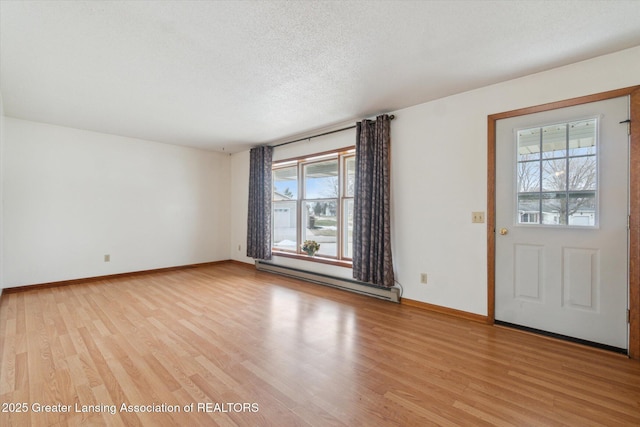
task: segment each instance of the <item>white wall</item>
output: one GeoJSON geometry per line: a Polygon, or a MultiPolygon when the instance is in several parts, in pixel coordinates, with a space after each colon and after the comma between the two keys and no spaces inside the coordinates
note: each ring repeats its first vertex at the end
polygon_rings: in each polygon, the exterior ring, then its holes
{"type": "Polygon", "coordinates": [[[231,218],[230,237],[231,250],[230,251],[230,259],[248,263],[253,263],[253,259],[246,257],[246,237],[248,210],[249,160],[249,151],[231,155],[231,201],[230,205],[232,214],[231,218]]]}
{"type": "Polygon", "coordinates": [[[2,294],[2,289],[4,288],[3,271],[4,267],[3,256],[3,231],[4,227],[3,216],[3,172],[4,168],[3,164],[4,158],[3,154],[4,148],[4,113],[2,97],[0,92],[0,297],[2,294]]]}
{"type": "MultiPolygon", "coordinates": [[[[406,298],[483,315],[487,314],[487,274],[486,225],[471,223],[471,211],[487,211],[487,116],[496,113],[640,84],[640,46],[613,54],[392,112],[398,117],[392,123],[392,234],[396,279],[402,284],[406,298]],[[421,272],[428,273],[428,284],[419,284],[421,272]]],[[[248,153],[232,155],[232,245],[246,240],[246,192],[248,168],[248,153]]],[[[347,132],[325,137],[310,144],[302,143],[303,148],[286,149],[324,151],[337,144],[335,140],[347,137],[352,145],[356,134],[347,132]]],[[[330,266],[294,260],[310,270],[327,272],[330,266]]],[[[232,249],[232,259],[251,262],[232,249]]],[[[292,157],[283,149],[276,150],[277,158],[292,157]]],[[[277,262],[290,264],[290,260],[276,258],[277,262]]],[[[344,268],[336,268],[336,274],[344,275],[344,268]]]]}
{"type": "Polygon", "coordinates": [[[4,251],[3,258],[5,287],[34,284],[229,259],[229,225],[230,157],[223,154],[27,121],[6,117],[5,121],[4,182],[4,251]],[[111,262],[103,262],[105,253],[111,256],[111,262]]]}

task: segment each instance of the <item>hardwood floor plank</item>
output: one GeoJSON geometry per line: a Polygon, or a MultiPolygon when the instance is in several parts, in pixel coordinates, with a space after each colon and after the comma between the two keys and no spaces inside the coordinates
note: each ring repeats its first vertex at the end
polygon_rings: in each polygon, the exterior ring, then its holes
{"type": "Polygon", "coordinates": [[[2,402],[69,406],[70,412],[0,412],[0,426],[136,426],[140,425],[177,426],[417,426],[438,425],[555,426],[640,425],[640,363],[619,355],[500,327],[495,327],[261,272],[228,262],[194,268],[101,279],[89,282],[3,294],[0,306],[0,398],[2,402]],[[121,405],[140,405],[135,412],[121,411],[121,405]],[[180,411],[140,410],[172,406],[180,411]]]}
{"type": "MultiPolygon", "coordinates": [[[[119,383],[126,378],[117,378],[112,371],[105,358],[103,353],[96,344],[93,338],[85,327],[80,327],[78,330],[83,339],[89,354],[103,383],[108,391],[112,401],[117,405],[124,404],[131,404],[119,383]]],[[[119,416],[122,417],[127,426],[138,426],[142,425],[137,414],[130,412],[119,412],[119,416]]]]}
{"type": "Polygon", "coordinates": [[[10,392],[17,389],[16,379],[17,373],[17,356],[15,350],[15,334],[11,335],[5,335],[3,342],[1,359],[5,364],[0,371],[0,395],[10,392]]]}
{"type": "Polygon", "coordinates": [[[621,403],[619,404],[601,395],[598,389],[588,390],[580,389],[579,385],[573,381],[564,384],[552,379],[542,379],[538,376],[539,372],[530,372],[526,374],[513,370],[508,373],[524,383],[531,383],[542,387],[553,392],[556,400],[570,400],[581,406],[584,404],[588,407],[597,407],[599,411],[610,414],[611,420],[619,416],[621,420],[634,421],[640,425],[640,413],[637,409],[621,403]],[[631,414],[631,419],[624,416],[628,414],[631,414]]]}
{"type": "MultiPolygon", "coordinates": [[[[0,424],[4,427],[6,426],[17,427],[31,426],[31,413],[23,410],[18,411],[12,410],[10,411],[0,413],[0,424]]],[[[23,403],[30,402],[30,389],[22,389],[0,395],[0,402],[23,403]]]]}
{"type": "Polygon", "coordinates": [[[559,423],[545,415],[549,412],[533,411],[525,404],[520,400],[513,399],[513,396],[504,394],[499,396],[474,387],[469,387],[465,392],[460,400],[455,402],[454,406],[458,406],[462,404],[473,407],[502,420],[501,422],[506,422],[510,425],[525,426],[551,426],[556,425],[559,423]]]}
{"type": "Polygon", "coordinates": [[[450,426],[458,426],[460,424],[444,415],[443,417],[444,408],[433,407],[431,404],[426,405],[421,402],[416,402],[405,394],[401,394],[390,390],[389,392],[385,393],[384,397],[392,402],[396,403],[402,407],[407,412],[417,415],[425,425],[450,426]]]}

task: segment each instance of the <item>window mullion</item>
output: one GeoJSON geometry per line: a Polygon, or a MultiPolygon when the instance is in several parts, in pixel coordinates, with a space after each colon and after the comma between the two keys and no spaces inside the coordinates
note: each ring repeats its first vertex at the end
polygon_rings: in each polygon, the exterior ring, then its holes
{"type": "Polygon", "coordinates": [[[343,223],[342,225],[343,211],[344,183],[343,176],[345,169],[344,160],[344,156],[340,154],[338,157],[338,187],[337,204],[338,204],[336,212],[337,213],[336,224],[336,239],[337,249],[336,253],[339,260],[343,259],[343,223]]]}
{"type": "Polygon", "coordinates": [[[569,174],[570,176],[569,165],[570,154],[569,151],[570,147],[569,146],[569,122],[564,126],[566,127],[565,138],[565,153],[566,157],[565,162],[565,224],[569,226],[569,199],[570,181],[569,174]]]}
{"type": "Polygon", "coordinates": [[[539,150],[540,154],[539,159],[539,200],[539,206],[538,213],[539,223],[542,224],[543,215],[542,208],[542,200],[543,178],[543,129],[541,126],[539,133],[540,134],[539,141],[539,150]]]}
{"type": "Polygon", "coordinates": [[[303,167],[302,162],[298,161],[297,166],[298,185],[297,210],[297,214],[296,245],[296,253],[301,254],[302,234],[302,208],[304,196],[305,188],[304,184],[303,167]]]}

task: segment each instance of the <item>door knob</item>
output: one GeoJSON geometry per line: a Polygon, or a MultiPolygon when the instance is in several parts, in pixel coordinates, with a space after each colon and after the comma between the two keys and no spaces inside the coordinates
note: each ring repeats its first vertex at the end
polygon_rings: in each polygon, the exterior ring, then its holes
{"type": "Polygon", "coordinates": [[[504,235],[508,234],[508,229],[506,228],[501,228],[499,232],[501,234],[499,235],[504,235]]]}

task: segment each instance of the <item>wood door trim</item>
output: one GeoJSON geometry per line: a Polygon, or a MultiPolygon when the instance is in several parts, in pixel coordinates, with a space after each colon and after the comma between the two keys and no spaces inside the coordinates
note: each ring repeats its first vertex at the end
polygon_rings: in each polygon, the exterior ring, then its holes
{"type": "Polygon", "coordinates": [[[630,314],[629,325],[630,329],[629,340],[629,358],[640,359],[640,85],[635,86],[584,96],[530,107],[489,115],[487,125],[488,136],[487,209],[487,284],[488,288],[487,297],[487,323],[494,324],[495,318],[495,260],[496,170],[496,124],[498,120],[584,104],[624,96],[630,96],[630,158],[629,179],[630,209],[629,232],[629,306],[630,314]]]}

